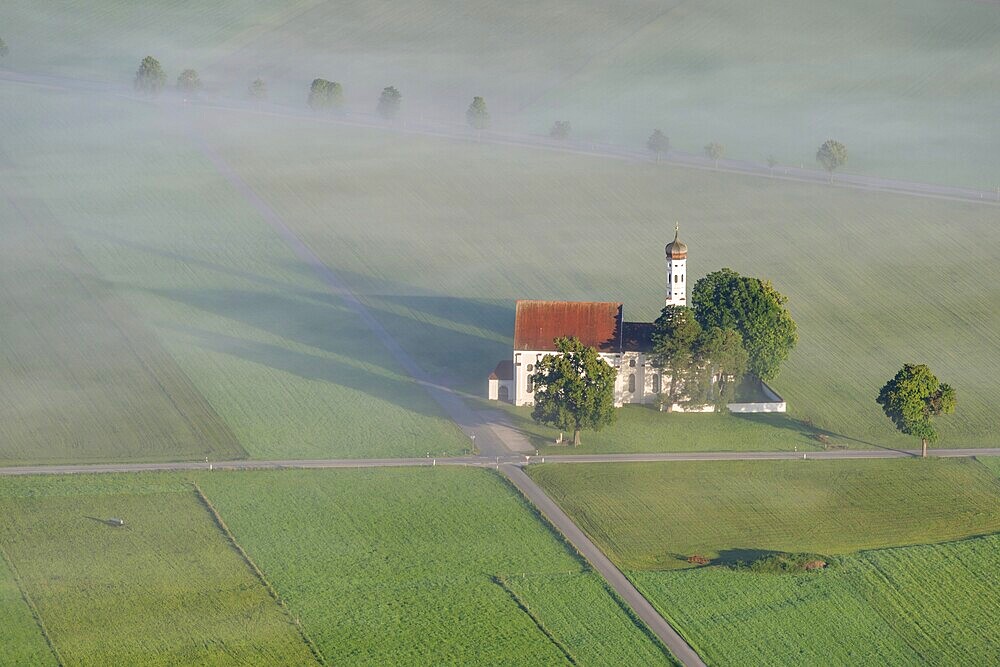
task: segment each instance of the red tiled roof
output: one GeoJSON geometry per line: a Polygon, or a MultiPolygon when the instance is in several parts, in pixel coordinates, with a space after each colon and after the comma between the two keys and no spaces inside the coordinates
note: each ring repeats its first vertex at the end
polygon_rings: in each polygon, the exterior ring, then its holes
{"type": "Polygon", "coordinates": [[[555,350],[554,339],[563,336],[575,336],[586,346],[594,347],[603,352],[621,352],[622,303],[608,302],[522,301],[516,303],[514,350],[527,350],[548,351],[555,350]]]}
{"type": "Polygon", "coordinates": [[[497,379],[503,381],[508,381],[513,380],[514,376],[513,369],[513,361],[510,359],[500,360],[492,373],[490,374],[489,379],[497,379]]]}

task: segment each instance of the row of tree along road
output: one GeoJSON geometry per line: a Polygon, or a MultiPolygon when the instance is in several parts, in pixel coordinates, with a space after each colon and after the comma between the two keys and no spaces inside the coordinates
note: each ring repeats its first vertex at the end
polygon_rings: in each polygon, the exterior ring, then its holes
{"type": "MultiPolygon", "coordinates": [[[[311,82],[307,100],[308,106],[315,111],[344,111],[346,100],[344,88],[340,82],[317,78],[311,82]]],[[[141,62],[135,78],[135,90],[153,97],[158,94],[166,87],[167,77],[160,63],[150,55],[141,62]]],[[[816,160],[829,174],[832,183],[834,172],[847,163],[848,155],[846,147],[836,140],[830,139],[823,143],[817,151],[816,160]]],[[[375,110],[378,115],[387,120],[394,120],[402,108],[402,94],[395,86],[387,86],[382,91],[377,101],[375,110]]],[[[490,129],[491,116],[483,96],[475,96],[466,111],[465,118],[470,128],[480,132],[490,129]]],[[[655,129],[647,141],[647,147],[658,163],[664,155],[669,154],[671,147],[670,139],[661,129],[655,129]]],[[[186,68],[177,78],[176,89],[186,95],[194,95],[201,89],[202,85],[196,70],[186,68]]],[[[548,133],[551,138],[563,141],[570,139],[573,128],[569,120],[556,120],[548,133]]],[[[704,147],[704,153],[717,169],[725,153],[725,147],[717,142],[711,142],[704,147]]],[[[248,85],[247,93],[250,98],[258,100],[266,99],[268,95],[266,82],[258,77],[248,85]]],[[[779,164],[776,158],[770,156],[765,160],[771,170],[779,164]]],[[[6,47],[0,39],[0,56],[6,47]]]]}

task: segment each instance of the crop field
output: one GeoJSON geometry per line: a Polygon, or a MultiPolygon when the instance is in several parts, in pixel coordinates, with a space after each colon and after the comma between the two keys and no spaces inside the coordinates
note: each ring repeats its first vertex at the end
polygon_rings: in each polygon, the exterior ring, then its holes
{"type": "MultiPolygon", "coordinates": [[[[808,440],[801,432],[825,432],[833,442],[855,447],[916,447],[916,440],[898,435],[873,401],[880,387],[907,361],[926,363],[959,391],[958,413],[939,420],[942,447],[991,445],[1000,426],[995,396],[1000,395],[1000,273],[1000,232],[993,207],[622,162],[520,148],[422,139],[319,122],[291,130],[285,121],[248,116],[244,124],[219,115],[208,120],[213,144],[318,255],[342,277],[413,357],[441,382],[481,397],[495,361],[509,355],[515,299],[623,300],[627,319],[652,320],[662,304],[663,246],[676,219],[689,246],[691,279],[724,266],[770,279],[789,299],[789,307],[799,326],[800,343],[773,385],[789,402],[793,420],[775,425],[787,434],[747,428],[746,448],[774,448],[808,440]]],[[[615,443],[608,448],[620,450],[640,445],[615,443]]],[[[670,415],[657,415],[669,426],[670,415]]]]}
{"type": "Polygon", "coordinates": [[[817,574],[775,575],[716,567],[670,572],[635,572],[631,576],[653,604],[669,615],[710,664],[864,665],[955,664],[988,666],[1000,661],[996,610],[1000,602],[1000,582],[995,575],[1000,563],[1000,537],[993,535],[947,543],[870,551],[834,559],[829,569],[817,574]]]}
{"type": "Polygon", "coordinates": [[[686,558],[697,553],[718,563],[752,559],[770,551],[842,554],[865,549],[938,542],[1000,531],[1000,481],[979,463],[962,459],[836,461],[676,462],[665,463],[544,465],[528,467],[529,474],[620,567],[631,570],[687,568],[686,558]]]}
{"type": "Polygon", "coordinates": [[[993,121],[1000,110],[996,61],[1000,56],[1000,13],[993,3],[895,0],[875,6],[861,0],[840,2],[764,0],[750,4],[736,0],[576,2],[551,0],[492,3],[481,0],[456,5],[438,0],[386,4],[355,0],[224,0],[205,7],[181,0],[139,5],[125,0],[49,3],[7,0],[0,12],[11,48],[5,67],[129,84],[139,59],[150,52],[162,60],[172,81],[183,67],[199,69],[208,89],[239,97],[254,77],[267,79],[273,100],[286,104],[303,105],[308,82],[319,76],[342,82],[350,110],[370,114],[383,85],[402,89],[406,119],[459,124],[473,94],[486,96],[496,129],[545,134],[556,119],[570,120],[576,136],[640,147],[654,127],[662,128],[680,150],[698,152],[710,141],[722,142],[731,156],[761,161],[772,154],[784,164],[812,164],[817,145],[834,136],[851,150],[850,171],[995,189],[998,147],[993,121]]]}
{"type": "Polygon", "coordinates": [[[490,471],[438,467],[411,469],[258,472],[198,475],[198,481],[238,540],[265,573],[325,655],[353,664],[494,664],[508,661],[512,655],[527,664],[567,664],[570,655],[579,664],[669,664],[668,656],[626,614],[596,576],[583,569],[580,560],[540,522],[516,492],[490,471]]]}
{"type": "Polygon", "coordinates": [[[0,87],[0,146],[15,174],[3,186],[8,201],[0,201],[5,242],[0,250],[0,292],[13,315],[0,320],[0,365],[5,377],[0,393],[0,458],[5,462],[131,459],[334,457],[422,455],[461,452],[468,443],[379,345],[372,345],[370,332],[222,179],[188,135],[189,119],[164,116],[145,106],[106,98],[5,84],[0,87]]]}
{"type": "MultiPolygon", "coordinates": [[[[228,542],[191,488],[173,478],[138,476],[126,478],[28,478],[5,481],[0,496],[0,544],[44,622],[48,635],[65,664],[84,665],[141,664],[309,664],[315,661],[291,618],[277,604],[228,542]],[[113,527],[106,522],[113,516],[125,519],[125,526],[113,527]]],[[[28,632],[24,623],[0,626],[6,658],[8,649],[42,656],[36,636],[28,632]]]]}
{"type": "Polygon", "coordinates": [[[58,664],[53,653],[46,643],[43,635],[33,616],[30,608],[23,597],[5,558],[0,558],[0,641],[2,641],[5,663],[15,665],[37,665],[54,666],[58,664]]]}
{"type": "Polygon", "coordinates": [[[986,466],[1000,477],[1000,457],[979,457],[977,460],[986,466]]]}
{"type": "Polygon", "coordinates": [[[7,463],[102,460],[135,458],[168,459],[192,457],[244,458],[244,452],[224,424],[150,332],[112,289],[108,288],[60,228],[43,202],[23,196],[0,200],[0,228],[5,242],[0,245],[0,302],[5,310],[0,322],[0,449],[0,461],[7,463]]]}

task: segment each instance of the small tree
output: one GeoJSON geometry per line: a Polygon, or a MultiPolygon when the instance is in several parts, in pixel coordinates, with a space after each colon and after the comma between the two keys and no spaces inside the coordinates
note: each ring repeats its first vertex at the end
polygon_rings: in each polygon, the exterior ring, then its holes
{"type": "Polygon", "coordinates": [[[267,86],[265,81],[257,77],[248,87],[248,94],[250,98],[257,100],[266,100],[268,96],[267,86]]]}
{"type": "Polygon", "coordinates": [[[192,69],[184,69],[178,77],[176,85],[179,90],[186,94],[193,94],[200,90],[202,86],[200,79],[196,71],[192,69]]]}
{"type": "Polygon", "coordinates": [[[559,140],[565,140],[569,138],[571,130],[571,125],[569,121],[555,121],[550,131],[550,137],[559,140]]]}
{"type": "Polygon", "coordinates": [[[396,118],[400,110],[402,97],[400,92],[394,86],[389,86],[383,89],[377,104],[376,110],[379,115],[388,120],[396,118]]]}
{"type": "Polygon", "coordinates": [[[9,52],[8,46],[1,37],[0,40],[0,57],[6,57],[9,52]]]}
{"type": "Polygon", "coordinates": [[[647,148],[655,154],[657,163],[659,163],[661,158],[661,154],[669,152],[670,148],[670,142],[668,137],[659,129],[655,129],[647,141],[647,148]]]}
{"type": "Polygon", "coordinates": [[[585,346],[576,338],[561,337],[554,340],[558,354],[546,354],[536,366],[536,372],[530,377],[535,387],[535,399],[532,417],[536,422],[565,430],[574,430],[573,445],[579,446],[581,429],[599,430],[614,421],[614,390],[616,370],[600,358],[595,348],[585,346]]]}
{"type": "Polygon", "coordinates": [[[835,170],[841,167],[847,162],[848,156],[846,147],[840,142],[830,139],[823,143],[819,148],[816,155],[817,160],[829,173],[829,182],[832,183],[835,170]]]}
{"type": "Polygon", "coordinates": [[[715,168],[718,168],[718,163],[724,153],[724,146],[715,142],[713,142],[705,146],[704,150],[707,157],[713,160],[715,168]]]}
{"type": "Polygon", "coordinates": [[[134,81],[134,87],[137,92],[151,96],[158,95],[166,84],[166,75],[158,61],[151,56],[147,56],[142,60],[134,81]]]}
{"type": "Polygon", "coordinates": [[[482,131],[488,129],[490,124],[490,115],[483,97],[475,96],[466,112],[466,120],[470,127],[478,131],[482,131]]]}
{"type": "Polygon", "coordinates": [[[344,98],[342,85],[338,82],[330,81],[323,79],[314,79],[310,87],[310,91],[308,99],[308,103],[311,108],[315,110],[331,109],[340,109],[343,105],[344,98]]]}
{"type": "Polygon", "coordinates": [[[956,394],[952,387],[939,381],[926,365],[905,364],[897,374],[882,387],[876,400],[886,415],[903,434],[918,436],[921,440],[922,456],[927,457],[928,442],[936,442],[938,435],[931,418],[941,415],[953,413],[956,405],[956,394]]]}
{"type": "Polygon", "coordinates": [[[769,155],[766,160],[769,170],[770,175],[773,175],[774,168],[780,163],[774,155],[769,155]]]}

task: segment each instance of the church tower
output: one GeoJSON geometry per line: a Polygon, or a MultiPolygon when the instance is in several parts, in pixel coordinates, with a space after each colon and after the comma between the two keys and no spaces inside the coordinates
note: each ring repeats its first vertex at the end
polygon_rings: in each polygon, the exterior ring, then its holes
{"type": "Polygon", "coordinates": [[[679,224],[675,224],[675,236],[673,241],[665,246],[667,269],[666,296],[665,304],[669,306],[673,305],[682,306],[687,306],[686,291],[686,268],[687,246],[679,240],[679,224]]]}

